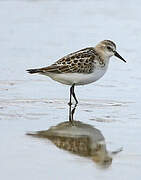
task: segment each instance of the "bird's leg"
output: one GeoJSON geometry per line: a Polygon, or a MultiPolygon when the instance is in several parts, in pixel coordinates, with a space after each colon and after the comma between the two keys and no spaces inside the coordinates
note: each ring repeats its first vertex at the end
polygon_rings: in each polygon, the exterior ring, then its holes
{"type": "Polygon", "coordinates": [[[72,93],[73,97],[75,100],[76,104],[78,104],[78,101],[75,94],[74,89],[75,84],[73,84],[72,87],[72,93]]]}
{"type": "Polygon", "coordinates": [[[69,106],[72,105],[72,101],[71,103],[72,98],[73,86],[71,86],[70,89],[70,98],[68,104],[69,106]]]}
{"type": "Polygon", "coordinates": [[[70,91],[70,99],[68,104],[69,106],[69,121],[72,122],[72,114],[71,110],[72,102],[71,104],[72,96],[73,86],[71,86],[70,91]]]}
{"type": "Polygon", "coordinates": [[[77,103],[76,103],[72,110],[71,114],[72,116],[72,121],[75,119],[73,118],[77,105],[77,103]]]}
{"type": "Polygon", "coordinates": [[[74,115],[78,102],[78,101],[75,94],[74,89],[75,84],[73,84],[72,87],[72,95],[75,101],[75,104],[71,112],[71,115],[72,117],[71,118],[73,122],[74,118],[73,120],[74,115]]]}
{"type": "Polygon", "coordinates": [[[74,89],[75,84],[73,84],[70,89],[70,100],[68,104],[69,106],[69,121],[72,122],[73,120],[73,116],[75,112],[76,107],[78,103],[78,101],[75,94],[74,89]],[[72,111],[71,108],[72,104],[71,99],[72,101],[72,95],[75,101],[75,105],[72,111]]]}

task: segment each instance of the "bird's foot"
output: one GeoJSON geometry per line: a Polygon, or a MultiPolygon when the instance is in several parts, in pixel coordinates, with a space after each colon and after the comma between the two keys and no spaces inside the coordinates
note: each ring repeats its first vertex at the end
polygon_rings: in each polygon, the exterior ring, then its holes
{"type": "Polygon", "coordinates": [[[68,102],[68,105],[71,106],[73,104],[70,102],[68,102]]]}

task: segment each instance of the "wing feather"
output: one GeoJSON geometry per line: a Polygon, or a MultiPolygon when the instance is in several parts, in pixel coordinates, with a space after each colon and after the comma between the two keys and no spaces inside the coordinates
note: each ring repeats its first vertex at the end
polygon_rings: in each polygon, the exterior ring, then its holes
{"type": "Polygon", "coordinates": [[[94,48],[93,47],[89,47],[89,48],[82,49],[73,53],[69,54],[70,55],[65,56],[57,61],[53,64],[47,67],[41,68],[36,70],[36,72],[33,72],[36,69],[29,70],[28,71],[28,72],[31,71],[30,74],[31,72],[35,73],[39,73],[44,74],[48,72],[55,73],[91,73],[93,71],[94,67],[94,63],[96,58],[98,58],[98,56],[94,48]]]}

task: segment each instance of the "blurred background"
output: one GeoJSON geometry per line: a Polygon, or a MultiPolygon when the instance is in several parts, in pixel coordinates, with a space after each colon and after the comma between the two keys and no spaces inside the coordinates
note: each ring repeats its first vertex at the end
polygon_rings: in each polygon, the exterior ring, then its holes
{"type": "Polygon", "coordinates": [[[141,5],[141,1],[137,0],[133,1],[129,0],[122,1],[102,0],[34,0],[0,0],[0,62],[1,66],[0,85],[0,140],[1,144],[0,151],[0,167],[1,171],[0,176],[1,179],[20,179],[22,180],[31,178],[36,179],[94,179],[136,179],[141,176],[140,168],[141,164],[140,140],[141,134],[140,130],[141,126],[140,119],[141,115],[140,108],[140,91],[141,85],[140,60],[141,24],[140,19],[141,5]],[[36,140],[26,136],[26,132],[47,129],[51,126],[64,121],[68,121],[68,109],[67,105],[69,94],[69,87],[55,82],[48,78],[40,75],[33,75],[27,74],[26,69],[47,66],[67,54],[85,47],[94,46],[100,41],[108,38],[117,44],[117,50],[127,61],[127,65],[114,57],[111,59],[108,71],[104,77],[95,83],[86,86],[76,87],[76,93],[80,103],[76,110],[75,119],[92,125],[101,130],[105,138],[109,151],[123,146],[123,152],[119,153],[113,160],[112,164],[107,170],[97,168],[94,163],[85,158],[78,157],[59,149],[47,141],[36,140]]]}

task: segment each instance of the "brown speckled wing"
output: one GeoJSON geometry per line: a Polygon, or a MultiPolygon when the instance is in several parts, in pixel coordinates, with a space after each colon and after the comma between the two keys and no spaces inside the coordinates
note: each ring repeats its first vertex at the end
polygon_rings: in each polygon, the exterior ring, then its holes
{"type": "Polygon", "coordinates": [[[90,47],[89,47],[70,54],[60,59],[50,66],[43,68],[42,68],[39,70],[43,73],[49,72],[56,73],[91,73],[93,71],[94,67],[94,63],[96,56],[98,59],[98,56],[94,48],[90,47]]]}
{"type": "Polygon", "coordinates": [[[84,136],[71,137],[55,136],[49,136],[48,139],[50,139],[56,146],[60,148],[71,152],[77,154],[81,156],[91,156],[91,147],[90,149],[91,142],[88,136],[82,135],[84,136]]]}

